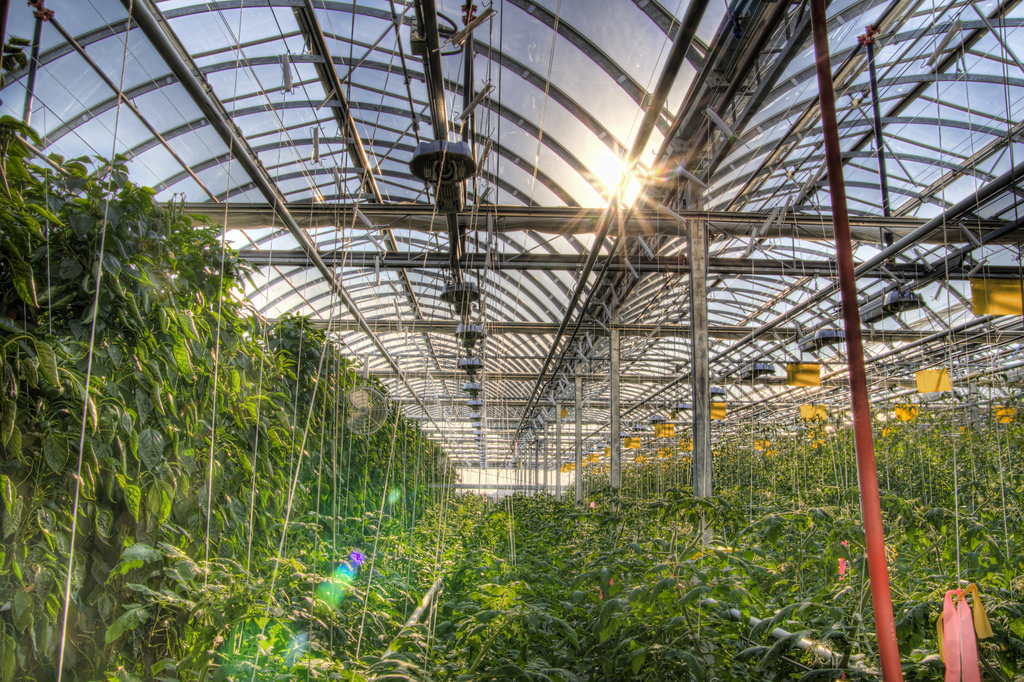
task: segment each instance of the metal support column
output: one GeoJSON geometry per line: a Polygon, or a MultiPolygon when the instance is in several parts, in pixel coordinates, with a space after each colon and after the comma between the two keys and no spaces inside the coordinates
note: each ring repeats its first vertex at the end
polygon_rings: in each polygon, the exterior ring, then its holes
{"type": "Polygon", "coordinates": [[[42,26],[44,22],[42,15],[38,11],[34,13],[35,15],[35,21],[28,75],[27,79],[23,113],[23,122],[27,125],[31,125],[32,108],[34,103],[34,91],[38,66],[41,40],[42,26]]]}
{"type": "Polygon", "coordinates": [[[543,484],[545,494],[549,491],[550,450],[549,443],[550,423],[545,423],[544,427],[543,446],[544,457],[543,460],[543,484]]]}
{"type": "Polygon", "coordinates": [[[616,309],[613,313],[613,324],[610,334],[610,347],[609,351],[610,361],[609,375],[610,393],[610,428],[611,432],[610,485],[613,491],[617,491],[621,486],[621,453],[620,420],[620,334],[618,327],[618,302],[615,302],[616,309]]]}
{"type": "Polygon", "coordinates": [[[692,348],[693,459],[694,496],[700,498],[712,496],[712,470],[710,424],[710,385],[708,333],[707,280],[707,235],[705,223],[700,220],[689,220],[688,225],[688,237],[691,263],[690,286],[690,309],[693,333],[691,338],[692,348]]]}
{"type": "Polygon", "coordinates": [[[575,377],[575,469],[574,473],[575,501],[577,505],[581,504],[583,499],[582,482],[583,465],[582,460],[583,441],[582,430],[582,377],[578,372],[575,377]]]}
{"type": "Polygon", "coordinates": [[[882,524],[869,401],[868,397],[856,285],[840,144],[831,69],[825,0],[810,0],[810,7],[820,105],[836,246],[836,254],[847,348],[847,355],[863,520],[876,632],[882,674],[884,682],[898,682],[903,680],[893,614],[882,524]]]}
{"type": "Polygon", "coordinates": [[[562,466],[561,443],[562,424],[563,420],[562,413],[562,408],[560,404],[557,408],[555,434],[555,449],[554,464],[558,471],[555,474],[555,492],[556,500],[561,501],[562,466]]]}
{"type": "Polygon", "coordinates": [[[539,462],[540,456],[541,438],[539,437],[535,437],[534,444],[533,474],[532,478],[533,492],[534,495],[539,482],[539,462]]]}

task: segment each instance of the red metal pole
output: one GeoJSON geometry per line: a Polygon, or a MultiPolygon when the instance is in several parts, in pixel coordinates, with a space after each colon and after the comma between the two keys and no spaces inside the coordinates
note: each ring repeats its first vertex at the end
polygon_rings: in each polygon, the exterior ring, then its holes
{"type": "Polygon", "coordinates": [[[856,284],[832,78],[825,6],[825,0],[810,0],[811,17],[822,122],[832,209],[838,271],[847,348],[848,366],[864,528],[874,615],[882,674],[884,682],[901,682],[903,678],[894,621],[885,551],[871,421],[865,371],[856,284]]]}

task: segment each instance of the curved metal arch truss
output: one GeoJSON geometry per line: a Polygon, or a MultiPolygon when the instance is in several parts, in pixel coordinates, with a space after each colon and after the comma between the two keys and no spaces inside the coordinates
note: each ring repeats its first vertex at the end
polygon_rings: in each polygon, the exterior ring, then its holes
{"type": "MultiPolygon", "coordinates": [[[[672,211],[709,226],[708,289],[712,381],[726,389],[731,417],[718,427],[725,431],[765,410],[839,398],[844,384],[843,347],[801,354],[799,340],[834,323],[838,302],[829,244],[831,220],[807,14],[797,0],[750,0],[738,35],[721,4],[684,0],[676,14],[657,0],[606,0],[615,33],[545,0],[504,0],[466,49],[444,42],[461,23],[443,17],[434,36],[419,16],[460,17],[457,0],[219,0],[215,1],[133,0],[134,23],[123,12],[47,34],[39,57],[33,121],[44,134],[44,150],[70,155],[109,153],[113,115],[128,102],[137,110],[118,130],[118,150],[163,198],[181,194],[198,203],[257,264],[250,300],[268,318],[288,313],[310,314],[381,378],[402,408],[464,456],[476,450],[457,361],[472,354],[482,359],[488,455],[498,465],[508,461],[511,438],[537,437],[557,406],[575,401],[573,374],[583,375],[587,447],[608,440],[610,329],[619,328],[622,419],[633,425],[691,395],[689,229],[672,211]],[[408,169],[419,143],[433,139],[435,126],[470,144],[482,168],[466,185],[468,204],[462,221],[431,211],[435,191],[408,169]],[[643,72],[619,44],[645,34],[664,55],[681,38],[689,7],[700,7],[699,34],[685,49],[685,70],[643,72]],[[457,338],[455,313],[439,297],[455,266],[482,294],[469,318],[488,333],[471,351],[457,338]],[[821,389],[790,389],[779,375],[758,384],[738,379],[750,362],[782,362],[818,358],[825,378],[821,389]],[[306,247],[269,206],[278,203],[310,225],[306,247]],[[649,110],[659,81],[668,76],[676,106],[649,110]],[[232,211],[262,209],[266,224],[233,226],[232,211]],[[503,29],[540,25],[541,41],[506,39],[503,29]],[[207,19],[216,28],[205,42],[177,32],[207,19]],[[466,233],[463,258],[450,258],[452,224],[466,233]],[[493,85],[464,121],[463,102],[493,85]],[[648,122],[651,136],[639,150],[632,136],[648,122]],[[331,274],[354,307],[342,306],[331,274]],[[286,60],[294,92],[284,93],[286,60]],[[424,54],[419,37],[440,47],[424,54]],[[596,239],[603,220],[609,225],[607,239],[596,239]],[[707,186],[689,183],[680,166],[707,186]],[[707,109],[732,128],[720,130],[707,109]],[[504,226],[515,205],[516,227],[504,226]],[[79,82],[60,81],[72,69],[79,82]]],[[[1024,338],[1007,320],[971,314],[969,276],[1019,278],[1016,244],[1024,195],[1015,167],[1024,138],[1024,71],[1013,48],[1024,41],[1024,11],[1019,0],[973,3],[923,5],[906,0],[832,0],[829,12],[833,67],[851,211],[867,220],[882,214],[882,187],[889,190],[893,230],[902,236],[941,217],[942,237],[919,241],[862,270],[858,288],[865,303],[896,290],[921,294],[920,308],[864,325],[872,385],[908,392],[914,368],[986,358],[990,377],[1024,338]],[[880,28],[876,67],[886,178],[879,176],[866,56],[856,39],[867,22],[880,28]]],[[[20,116],[28,70],[13,73],[2,96],[4,112],[20,116]]],[[[870,264],[885,244],[862,229],[854,257],[870,264]]],[[[11,33],[31,34],[30,14],[12,10],[11,33]]]]}

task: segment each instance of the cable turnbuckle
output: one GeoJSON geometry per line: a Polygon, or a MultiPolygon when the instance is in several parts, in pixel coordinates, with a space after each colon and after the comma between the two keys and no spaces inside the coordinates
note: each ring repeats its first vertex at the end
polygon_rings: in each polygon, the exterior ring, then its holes
{"type": "Polygon", "coordinates": [[[868,25],[866,28],[866,33],[857,38],[859,45],[864,46],[876,43],[876,37],[881,30],[868,25]]]}

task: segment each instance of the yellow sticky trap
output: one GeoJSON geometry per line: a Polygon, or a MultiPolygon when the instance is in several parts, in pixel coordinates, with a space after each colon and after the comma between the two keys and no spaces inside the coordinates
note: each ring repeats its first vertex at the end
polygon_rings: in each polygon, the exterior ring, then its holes
{"type": "Polygon", "coordinates": [[[1000,406],[996,408],[996,416],[997,422],[1005,424],[1015,422],[1018,408],[1005,406],[1000,406]]]}
{"type": "Polygon", "coordinates": [[[823,420],[827,420],[827,412],[824,406],[808,404],[800,406],[800,418],[805,421],[810,421],[818,419],[823,420]]]}
{"type": "Polygon", "coordinates": [[[813,364],[791,363],[787,365],[787,385],[798,387],[817,387],[821,385],[820,376],[820,364],[813,364]]]}
{"type": "Polygon", "coordinates": [[[671,424],[657,424],[655,427],[655,438],[667,438],[675,436],[675,425],[671,424]]]}
{"type": "Polygon", "coordinates": [[[561,418],[563,418],[564,419],[568,417],[568,410],[563,408],[560,412],[561,418]]]}
{"type": "Polygon", "coordinates": [[[604,456],[606,457],[610,457],[611,452],[611,448],[609,447],[605,447],[604,450],[604,456]]]}
{"type": "Polygon", "coordinates": [[[951,391],[951,381],[947,369],[930,369],[916,372],[915,376],[918,393],[929,393],[951,391]]]}
{"type": "Polygon", "coordinates": [[[597,462],[599,461],[600,457],[601,456],[597,453],[591,453],[589,456],[588,461],[592,463],[597,462]]]}
{"type": "Polygon", "coordinates": [[[726,418],[727,410],[727,404],[720,402],[712,402],[710,405],[710,420],[723,420],[726,418]]]}
{"type": "Polygon", "coordinates": [[[901,421],[907,422],[916,419],[919,413],[918,407],[913,405],[897,405],[895,408],[895,417],[901,421]]]}
{"type": "Polygon", "coordinates": [[[677,419],[677,412],[675,411],[670,411],[670,419],[674,419],[673,420],[677,419]]]}
{"type": "Polygon", "coordinates": [[[970,280],[972,296],[972,310],[975,315],[1021,315],[1024,310],[1022,303],[1021,280],[999,279],[985,279],[978,278],[970,280]]]}
{"type": "Polygon", "coordinates": [[[625,439],[624,446],[627,449],[640,449],[642,445],[641,439],[638,437],[630,437],[625,439]]]}

